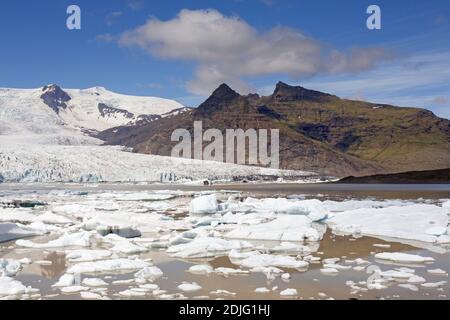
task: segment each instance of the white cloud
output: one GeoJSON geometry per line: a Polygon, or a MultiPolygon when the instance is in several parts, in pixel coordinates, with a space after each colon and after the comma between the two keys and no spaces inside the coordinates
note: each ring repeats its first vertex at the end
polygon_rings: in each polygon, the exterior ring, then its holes
{"type": "Polygon", "coordinates": [[[381,48],[353,48],[343,52],[329,47],[291,28],[277,27],[264,33],[259,32],[245,21],[235,16],[228,17],[215,10],[183,10],[174,18],[165,22],[152,17],[143,25],[120,35],[119,44],[125,47],[139,47],[160,58],[195,62],[197,66],[195,78],[187,83],[187,89],[196,94],[205,95],[221,83],[226,82],[242,93],[248,93],[252,88],[243,80],[247,77],[266,75],[285,74],[295,78],[326,74],[355,73],[370,69],[391,56],[381,48]]]}
{"type": "Polygon", "coordinates": [[[385,103],[402,106],[429,108],[441,117],[450,118],[450,99],[446,94],[450,88],[450,51],[421,53],[405,59],[402,63],[392,63],[386,64],[379,68],[362,74],[349,77],[325,77],[308,81],[305,86],[335,94],[342,97],[363,99],[372,102],[385,103]]]}

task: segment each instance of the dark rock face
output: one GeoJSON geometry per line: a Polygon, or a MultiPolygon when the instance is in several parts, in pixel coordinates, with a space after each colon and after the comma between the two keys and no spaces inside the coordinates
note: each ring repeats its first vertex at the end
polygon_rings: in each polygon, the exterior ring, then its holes
{"type": "Polygon", "coordinates": [[[102,117],[106,117],[111,116],[118,114],[121,114],[123,117],[131,119],[134,117],[134,114],[127,111],[126,110],[112,107],[109,107],[108,105],[101,103],[98,104],[98,109],[102,117]]]}
{"type": "Polygon", "coordinates": [[[367,184],[436,184],[450,184],[450,169],[441,169],[443,170],[419,171],[407,172],[392,174],[381,175],[377,175],[361,177],[347,177],[340,180],[336,183],[367,184]]]}
{"type": "Polygon", "coordinates": [[[236,100],[240,98],[240,95],[229,87],[228,85],[222,84],[214,91],[210,97],[195,110],[195,112],[204,116],[208,116],[215,112],[222,110],[228,106],[236,100]]]}
{"type": "Polygon", "coordinates": [[[261,106],[257,108],[258,112],[267,116],[274,119],[278,119],[278,120],[282,118],[282,115],[272,110],[266,106],[261,106]]]}
{"type": "Polygon", "coordinates": [[[304,101],[302,100],[310,101],[315,101],[320,102],[328,99],[337,98],[337,97],[324,93],[317,91],[309,90],[299,86],[291,86],[286,84],[280,81],[276,86],[276,88],[272,96],[272,100],[281,102],[296,101],[304,101]]]}
{"type": "Polygon", "coordinates": [[[141,125],[153,122],[161,119],[162,117],[159,115],[141,115],[137,117],[136,124],[141,125]]]}
{"type": "Polygon", "coordinates": [[[306,124],[301,124],[298,126],[298,130],[308,137],[317,140],[321,141],[325,141],[329,138],[329,134],[330,132],[329,127],[325,125],[317,124],[311,123],[313,124],[304,123],[306,124]]]}
{"type": "Polygon", "coordinates": [[[71,100],[71,97],[57,85],[50,85],[48,86],[44,86],[42,90],[44,92],[40,97],[46,105],[47,105],[54,111],[59,115],[60,109],[67,109],[67,102],[71,100]]]}

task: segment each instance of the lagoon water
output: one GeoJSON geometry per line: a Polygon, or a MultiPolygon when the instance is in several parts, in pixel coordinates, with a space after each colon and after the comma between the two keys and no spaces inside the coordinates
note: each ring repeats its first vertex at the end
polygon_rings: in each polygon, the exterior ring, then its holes
{"type": "MultiPolygon", "coordinates": [[[[114,272],[81,276],[100,278],[108,283],[100,295],[104,298],[119,299],[162,299],[166,298],[215,299],[375,299],[450,299],[450,289],[447,275],[430,274],[429,270],[438,269],[450,272],[450,253],[447,247],[394,239],[384,239],[362,236],[342,236],[333,234],[329,228],[320,243],[308,244],[312,255],[321,259],[340,258],[340,264],[351,266],[349,270],[341,270],[333,275],[321,273],[322,263],[311,263],[307,270],[282,269],[291,275],[289,281],[278,277],[269,280],[265,274],[252,272],[242,275],[221,275],[214,273],[206,275],[196,275],[186,271],[193,265],[207,264],[214,268],[238,268],[226,255],[205,259],[175,259],[163,249],[154,249],[137,255],[139,259],[150,261],[164,272],[164,276],[154,281],[165,293],[149,293],[128,297],[120,293],[139,287],[136,283],[113,284],[114,280],[133,280],[136,270],[123,273],[114,272]],[[383,271],[407,267],[429,283],[447,282],[427,289],[419,284],[414,285],[417,290],[399,281],[392,283],[381,289],[367,289],[367,280],[371,275],[369,266],[375,266],[383,271]],[[375,259],[374,254],[381,252],[400,252],[435,258],[434,264],[426,265],[404,265],[375,259]],[[202,288],[194,292],[181,292],[178,287],[182,282],[196,283],[202,288]],[[356,271],[351,261],[357,258],[367,260],[365,268],[356,271]],[[294,297],[281,296],[280,292],[289,288],[297,289],[298,295],[294,297]],[[270,290],[265,293],[256,293],[255,289],[264,287],[270,290]]],[[[379,200],[398,199],[437,204],[450,197],[450,185],[356,185],[334,184],[231,184],[207,186],[182,185],[108,184],[89,185],[71,184],[0,184],[0,203],[7,199],[61,201],[56,194],[60,191],[72,191],[71,201],[82,201],[85,195],[121,192],[135,193],[142,192],[161,192],[167,190],[178,190],[182,198],[173,203],[179,208],[163,214],[180,221],[187,218],[186,205],[193,193],[229,190],[240,197],[298,197],[340,201],[367,199],[379,200]]],[[[67,270],[72,263],[65,258],[68,248],[40,249],[22,248],[15,245],[15,241],[0,243],[0,259],[31,259],[33,263],[25,266],[14,278],[26,285],[40,290],[40,294],[32,297],[26,296],[16,298],[55,299],[81,299],[80,293],[65,294],[52,286],[67,270]]],[[[28,239],[35,242],[44,243],[57,237],[51,234],[28,239]]],[[[271,241],[251,241],[254,246],[272,247],[278,244],[271,241]]],[[[110,249],[103,243],[95,242],[90,249],[110,249]]],[[[159,237],[158,232],[144,232],[143,238],[159,237]]],[[[44,212],[46,207],[34,209],[44,212]]],[[[162,234],[168,234],[173,231],[164,230],[162,234]]]]}

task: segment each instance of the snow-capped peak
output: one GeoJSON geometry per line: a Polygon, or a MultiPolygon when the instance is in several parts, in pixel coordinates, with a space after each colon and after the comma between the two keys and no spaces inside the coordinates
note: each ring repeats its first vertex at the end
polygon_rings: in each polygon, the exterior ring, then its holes
{"type": "Polygon", "coordinates": [[[12,136],[21,136],[25,140],[29,139],[36,140],[55,141],[59,144],[72,144],[73,140],[92,140],[92,138],[84,136],[83,132],[101,131],[117,126],[130,125],[143,119],[157,119],[170,115],[172,111],[183,108],[181,104],[173,100],[154,97],[142,97],[125,95],[112,92],[101,86],[85,89],[64,89],[56,84],[51,84],[35,89],[16,89],[0,88],[0,138],[12,141],[12,136]]]}

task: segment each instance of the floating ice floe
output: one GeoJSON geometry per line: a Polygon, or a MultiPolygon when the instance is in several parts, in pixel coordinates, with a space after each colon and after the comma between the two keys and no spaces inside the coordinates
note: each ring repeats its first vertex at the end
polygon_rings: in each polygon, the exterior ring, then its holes
{"type": "Polygon", "coordinates": [[[217,212],[218,208],[218,204],[217,199],[215,194],[210,194],[212,195],[207,195],[198,197],[192,200],[190,204],[190,212],[194,214],[212,214],[217,212]]]}
{"type": "Polygon", "coordinates": [[[35,243],[31,241],[25,240],[19,240],[15,242],[19,246],[29,248],[51,248],[74,247],[90,247],[90,239],[91,233],[82,231],[77,233],[69,234],[63,234],[60,238],[50,241],[46,243],[35,243]]]}
{"type": "Polygon", "coordinates": [[[377,209],[396,206],[396,207],[403,206],[414,205],[414,202],[402,200],[385,200],[381,201],[373,200],[357,200],[351,199],[353,200],[337,201],[327,200],[322,202],[322,205],[325,209],[334,213],[353,210],[362,209],[377,209]]]}
{"type": "Polygon", "coordinates": [[[227,240],[219,238],[207,237],[199,237],[188,243],[172,246],[168,248],[166,252],[178,258],[203,258],[219,256],[223,255],[227,255],[230,250],[235,249],[248,249],[254,246],[250,243],[245,241],[233,240],[227,240]]]}
{"type": "Polygon", "coordinates": [[[60,224],[65,225],[74,223],[69,219],[63,216],[54,214],[55,213],[47,212],[43,214],[36,217],[34,221],[38,221],[43,223],[46,224],[60,224]]]}
{"type": "Polygon", "coordinates": [[[410,284],[419,284],[424,283],[427,281],[422,277],[416,275],[414,270],[405,268],[398,268],[400,269],[390,270],[379,272],[380,277],[385,280],[387,281],[396,282],[406,282],[410,284]]]}
{"type": "Polygon", "coordinates": [[[444,209],[438,206],[421,204],[398,207],[390,207],[378,209],[362,209],[344,212],[337,214],[332,218],[327,221],[334,231],[338,233],[350,234],[357,233],[368,236],[414,240],[433,243],[437,242],[439,238],[435,235],[429,234],[425,232],[431,228],[444,227],[445,229],[450,221],[444,209]]]}
{"type": "Polygon", "coordinates": [[[283,242],[278,245],[269,249],[270,252],[273,253],[292,254],[296,254],[307,255],[311,253],[311,249],[307,246],[302,245],[289,242],[283,242]]]}
{"type": "Polygon", "coordinates": [[[282,296],[296,296],[298,295],[298,291],[295,289],[287,289],[280,292],[281,297],[282,296]]]}
{"type": "Polygon", "coordinates": [[[99,294],[92,292],[82,291],[84,292],[80,292],[80,296],[82,299],[89,300],[108,300],[110,299],[99,294]]]}
{"type": "Polygon", "coordinates": [[[321,270],[320,268],[320,272],[323,274],[328,275],[337,275],[339,272],[339,270],[334,268],[323,268],[321,270]]]}
{"type": "Polygon", "coordinates": [[[211,291],[210,294],[218,296],[236,296],[236,293],[221,289],[217,289],[219,290],[211,291]]]}
{"type": "MultiPolygon", "coordinates": [[[[36,235],[38,234],[34,232],[21,227],[16,224],[12,223],[0,223],[0,243],[5,242],[11,241],[36,235]]],[[[1,212],[0,215],[1,217],[1,212]]]]}
{"type": "Polygon", "coordinates": [[[73,294],[78,293],[83,291],[87,291],[90,289],[87,287],[82,286],[74,285],[73,286],[63,287],[60,289],[62,293],[69,294],[73,294]]]}
{"type": "Polygon", "coordinates": [[[107,258],[111,256],[112,252],[108,250],[85,250],[82,249],[78,250],[74,250],[66,251],[66,259],[70,262],[85,262],[99,260],[107,258]]]}
{"type": "Polygon", "coordinates": [[[429,263],[434,262],[434,258],[428,257],[424,257],[417,255],[401,253],[396,252],[392,253],[388,252],[383,252],[385,253],[379,253],[375,254],[375,259],[385,260],[397,263],[413,264],[418,263],[429,263]]]}
{"type": "Polygon", "coordinates": [[[204,265],[196,265],[192,266],[187,270],[191,273],[201,275],[206,275],[214,272],[214,270],[210,265],[206,265],[202,264],[204,265]]]}
{"type": "Polygon", "coordinates": [[[410,284],[398,284],[399,287],[407,289],[411,291],[415,292],[419,291],[419,289],[416,285],[410,284]]]}
{"type": "Polygon", "coordinates": [[[159,278],[163,276],[163,274],[162,270],[155,266],[147,266],[135,274],[135,278],[137,282],[143,282],[148,281],[152,282],[159,278]]]}
{"type": "Polygon", "coordinates": [[[310,264],[304,261],[301,261],[289,256],[285,256],[264,254],[256,254],[256,253],[238,262],[240,266],[250,269],[264,267],[274,267],[294,269],[303,269],[308,268],[309,265],[310,264]]]}
{"type": "Polygon", "coordinates": [[[22,263],[19,261],[8,259],[0,259],[0,275],[2,275],[8,277],[14,276],[18,274],[22,269],[22,263]]]}
{"type": "Polygon", "coordinates": [[[133,270],[142,269],[151,265],[149,263],[141,260],[121,259],[112,259],[110,260],[105,260],[90,262],[84,262],[76,264],[68,268],[67,273],[72,274],[84,274],[82,273],[90,274],[94,273],[117,272],[129,271],[133,270]]]}
{"type": "Polygon", "coordinates": [[[13,295],[13,296],[26,293],[28,289],[28,288],[24,286],[21,282],[9,277],[4,276],[0,276],[0,296],[6,296],[13,295]]]}
{"type": "Polygon", "coordinates": [[[83,278],[82,284],[88,287],[104,287],[109,285],[106,282],[99,278],[85,278],[84,280],[83,278]]]}
{"type": "Polygon", "coordinates": [[[102,238],[103,242],[110,243],[114,245],[111,249],[111,251],[119,253],[130,254],[136,254],[148,251],[148,249],[142,246],[134,244],[132,242],[125,238],[123,238],[115,234],[110,234],[107,236],[102,238]]]}
{"type": "Polygon", "coordinates": [[[441,282],[431,283],[423,283],[422,282],[421,287],[429,289],[432,289],[441,287],[447,284],[447,281],[439,281],[441,282]]]}
{"type": "Polygon", "coordinates": [[[69,287],[75,284],[75,277],[73,274],[69,274],[65,273],[67,274],[62,275],[58,281],[54,284],[53,283],[52,287],[69,287]]]}
{"type": "Polygon", "coordinates": [[[328,216],[328,211],[323,206],[321,201],[315,199],[309,200],[294,200],[283,198],[272,198],[260,199],[248,198],[242,203],[233,203],[229,205],[228,210],[239,212],[253,212],[251,211],[272,212],[278,214],[301,215],[306,215],[313,221],[319,221],[324,219],[328,216]]]}
{"type": "Polygon", "coordinates": [[[271,290],[265,287],[260,287],[262,288],[256,288],[254,292],[257,293],[261,293],[263,294],[272,292],[271,291],[271,290]]]}
{"type": "Polygon", "coordinates": [[[275,220],[265,223],[253,225],[246,225],[238,226],[233,230],[223,235],[227,238],[238,239],[261,240],[286,241],[296,241],[300,242],[305,241],[320,241],[323,237],[323,231],[313,228],[311,219],[305,216],[278,215],[275,220]]]}
{"type": "Polygon", "coordinates": [[[198,291],[202,289],[202,287],[198,285],[198,284],[194,282],[195,283],[189,283],[185,282],[178,286],[178,289],[184,292],[194,292],[198,291]]]}
{"type": "Polygon", "coordinates": [[[223,276],[238,275],[245,275],[249,273],[248,271],[239,269],[229,268],[223,267],[219,267],[214,270],[215,273],[223,276]]]}
{"type": "Polygon", "coordinates": [[[434,275],[447,276],[448,276],[448,274],[445,270],[439,269],[431,269],[427,271],[429,273],[434,275]]]}
{"type": "Polygon", "coordinates": [[[32,214],[30,209],[20,209],[4,208],[0,208],[0,222],[7,222],[30,223],[34,221],[35,221],[36,216],[32,214]]]}

